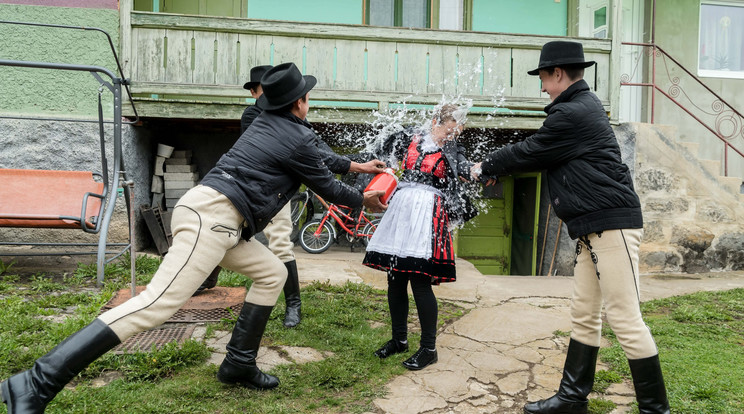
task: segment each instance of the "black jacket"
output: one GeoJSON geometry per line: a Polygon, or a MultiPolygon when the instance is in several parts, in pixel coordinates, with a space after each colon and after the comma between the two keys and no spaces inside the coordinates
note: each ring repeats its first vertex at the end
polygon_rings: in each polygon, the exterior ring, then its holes
{"type": "Polygon", "coordinates": [[[308,123],[289,113],[276,113],[263,111],[230,150],[220,158],[215,167],[202,179],[201,184],[211,187],[228,197],[248,223],[243,235],[247,237],[262,230],[289,200],[302,183],[330,202],[356,207],[362,206],[363,196],[360,192],[338,181],[324,163],[318,148],[319,140],[308,123]]]}
{"type": "MultiPolygon", "coordinates": [[[[470,168],[473,164],[466,159],[463,146],[455,141],[447,141],[441,149],[448,165],[446,186],[443,190],[448,215],[451,223],[458,225],[475,217],[478,213],[459,178],[470,179],[470,168]]],[[[408,128],[389,136],[382,142],[376,151],[375,156],[383,160],[392,158],[388,164],[395,165],[398,161],[402,161],[414,135],[422,135],[426,132],[411,128],[408,128]]]]}
{"type": "Polygon", "coordinates": [[[256,102],[256,104],[247,106],[244,111],[241,117],[241,135],[244,133],[256,118],[264,109],[256,102]]]}
{"type": "Polygon", "coordinates": [[[618,144],[603,107],[584,80],[580,80],[569,87],[544,109],[548,115],[541,128],[534,134],[523,141],[508,146],[487,156],[482,165],[482,174],[488,176],[498,176],[531,171],[546,170],[550,199],[556,215],[567,224],[569,235],[573,238],[605,230],[643,227],[642,213],[639,198],[635,192],[628,167],[622,161],[618,144]]]}

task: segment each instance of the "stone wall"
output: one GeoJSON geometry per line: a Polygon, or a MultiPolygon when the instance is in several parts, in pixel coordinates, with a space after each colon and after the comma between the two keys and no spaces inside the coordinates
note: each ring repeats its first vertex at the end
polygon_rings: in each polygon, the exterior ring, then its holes
{"type": "Polygon", "coordinates": [[[740,194],[741,178],[721,177],[715,172],[720,171],[720,163],[698,159],[697,144],[678,143],[678,131],[674,127],[645,124],[622,124],[616,130],[619,141],[631,143],[630,147],[635,149],[634,182],[642,203],[644,215],[644,239],[641,256],[641,272],[684,272],[688,273],[744,269],[744,196],[740,194]]]}

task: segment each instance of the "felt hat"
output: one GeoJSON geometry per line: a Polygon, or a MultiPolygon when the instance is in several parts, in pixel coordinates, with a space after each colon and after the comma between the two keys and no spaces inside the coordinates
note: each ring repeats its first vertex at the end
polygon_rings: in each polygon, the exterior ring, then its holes
{"type": "Polygon", "coordinates": [[[570,41],[552,41],[543,45],[540,56],[538,68],[527,72],[530,75],[538,75],[540,70],[555,67],[574,67],[585,68],[593,65],[597,62],[591,61],[585,61],[584,56],[583,47],[582,43],[570,41]]]}
{"type": "Polygon", "coordinates": [[[250,69],[250,81],[244,84],[243,88],[249,90],[254,88],[259,85],[260,81],[262,77],[268,70],[273,67],[270,65],[263,65],[259,66],[256,66],[250,69]]]}
{"type": "Polygon", "coordinates": [[[303,97],[316,85],[317,81],[315,77],[310,75],[303,76],[297,67],[294,63],[283,63],[272,68],[265,73],[261,80],[261,84],[263,91],[263,95],[258,98],[257,104],[267,110],[273,110],[282,108],[303,97]]]}

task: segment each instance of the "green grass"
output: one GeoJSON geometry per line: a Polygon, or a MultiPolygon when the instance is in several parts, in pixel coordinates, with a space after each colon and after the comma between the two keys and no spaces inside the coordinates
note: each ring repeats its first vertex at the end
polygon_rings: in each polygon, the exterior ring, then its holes
{"type": "MultiPolygon", "coordinates": [[[[171,344],[159,350],[128,355],[105,354],[73,380],[73,387],[63,390],[47,408],[46,413],[359,413],[373,410],[372,401],[384,394],[385,386],[392,378],[405,372],[400,363],[408,354],[396,355],[385,360],[374,357],[372,352],[390,337],[386,293],[361,284],[348,283],[342,286],[314,283],[302,289],[303,321],[295,330],[283,328],[284,301],[281,297],[271,316],[261,345],[270,347],[287,346],[310,347],[331,355],[322,361],[280,366],[269,372],[281,378],[280,388],[267,392],[254,391],[220,384],[215,378],[217,367],[205,362],[210,352],[203,342],[190,340],[181,346],[171,344]],[[118,372],[120,377],[104,387],[95,388],[92,381],[103,373],[118,372]]],[[[59,342],[94,319],[101,308],[117,290],[126,287],[129,280],[128,258],[107,266],[105,287],[95,290],[95,268],[82,266],[72,275],[34,275],[30,277],[7,274],[0,275],[0,360],[9,362],[0,364],[0,379],[27,368],[59,342]],[[52,315],[65,315],[64,319],[51,320],[52,315]]],[[[157,258],[137,257],[138,284],[148,281],[160,262],[157,258]]],[[[466,312],[462,307],[440,301],[440,326],[451,323],[466,312]]],[[[226,286],[248,286],[251,281],[242,275],[222,270],[218,284],[226,286]]],[[[207,336],[216,330],[232,330],[234,318],[207,326],[207,336]]],[[[418,343],[419,335],[413,332],[408,339],[414,344],[418,343]]],[[[413,310],[409,321],[418,326],[413,310]]],[[[5,413],[5,405],[0,405],[0,413],[5,413]]],[[[411,299],[410,309],[416,309],[411,299]]]]}
{"type": "MultiPolygon", "coordinates": [[[[644,317],[653,334],[660,351],[660,359],[670,401],[672,413],[704,413],[739,414],[744,412],[744,288],[721,292],[703,292],[647,302],[642,305],[644,317]]],[[[617,375],[630,380],[630,371],[623,352],[611,331],[607,328],[603,333],[613,345],[600,350],[600,359],[610,366],[610,370],[599,377],[604,381],[617,382],[617,375]]],[[[591,413],[607,412],[598,408],[591,413]]]]}

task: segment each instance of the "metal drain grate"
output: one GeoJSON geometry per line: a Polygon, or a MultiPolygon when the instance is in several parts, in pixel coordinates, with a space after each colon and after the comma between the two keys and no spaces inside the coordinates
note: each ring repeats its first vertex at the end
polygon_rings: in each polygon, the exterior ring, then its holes
{"type": "Polygon", "coordinates": [[[242,303],[228,308],[214,309],[181,309],[168,319],[168,322],[190,323],[205,322],[218,322],[224,319],[230,318],[239,314],[243,305],[242,303]]]}
{"type": "Polygon", "coordinates": [[[151,350],[153,345],[158,349],[170,342],[176,341],[181,343],[190,338],[194,331],[195,325],[184,325],[186,326],[173,327],[151,330],[142,332],[131,337],[121,344],[114,348],[113,352],[118,354],[133,353],[141,351],[146,352],[151,350]]]}

